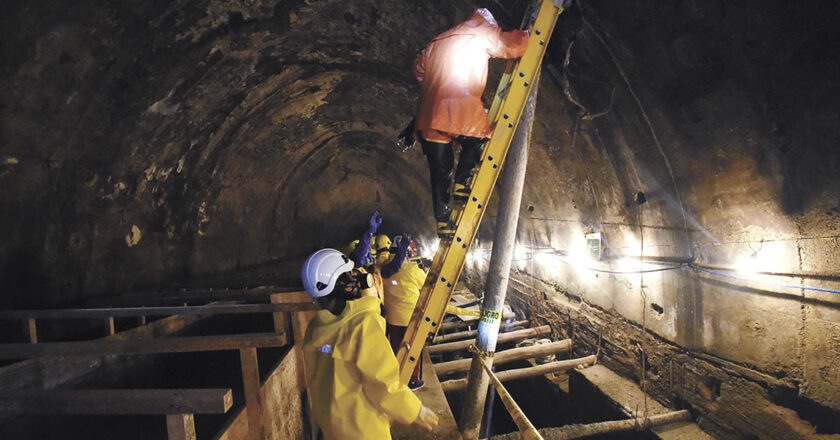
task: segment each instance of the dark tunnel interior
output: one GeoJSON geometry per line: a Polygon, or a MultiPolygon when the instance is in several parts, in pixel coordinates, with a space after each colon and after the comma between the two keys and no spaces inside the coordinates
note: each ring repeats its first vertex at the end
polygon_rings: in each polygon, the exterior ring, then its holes
{"type": "MultiPolygon", "coordinates": [[[[833,1],[636,1],[574,0],[559,18],[542,66],[508,298],[512,308],[566,336],[573,326],[576,350],[589,355],[599,346],[606,366],[627,377],[639,377],[638,342],[646,340],[647,391],[663,403],[690,410],[701,428],[719,438],[837,438],[840,434],[840,129],[840,4],[833,1]],[[581,312],[572,319],[564,310],[570,306],[581,312]]],[[[411,70],[414,59],[432,37],[466,19],[476,7],[488,7],[506,30],[516,28],[530,2],[520,0],[411,2],[392,0],[128,0],[45,2],[5,1],[0,6],[0,242],[0,310],[72,307],[185,282],[284,265],[283,279],[294,284],[303,257],[323,246],[341,249],[365,230],[371,211],[380,210],[385,234],[412,233],[423,255],[432,255],[437,245],[426,159],[418,145],[402,153],[394,140],[413,116],[419,88],[411,70]]],[[[498,197],[492,198],[461,278],[474,291],[483,290],[497,219],[498,197]]],[[[483,100],[489,106],[505,61],[494,58],[483,100]]]]}

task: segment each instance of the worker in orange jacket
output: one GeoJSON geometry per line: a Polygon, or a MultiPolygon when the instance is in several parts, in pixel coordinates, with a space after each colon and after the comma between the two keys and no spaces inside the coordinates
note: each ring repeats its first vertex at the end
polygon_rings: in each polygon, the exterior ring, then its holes
{"type": "Polygon", "coordinates": [[[454,197],[458,200],[466,200],[471,192],[470,182],[474,169],[480,160],[483,146],[491,135],[491,129],[481,97],[485,88],[490,58],[517,58],[523,55],[527,47],[529,35],[527,31],[518,30],[503,32],[488,9],[480,8],[466,21],[444,32],[433,39],[420,54],[414,65],[414,73],[421,87],[412,136],[418,136],[429,164],[434,211],[440,236],[449,238],[454,232],[454,224],[451,219],[450,190],[454,160],[454,143],[460,144],[461,150],[455,175],[454,197]]]}

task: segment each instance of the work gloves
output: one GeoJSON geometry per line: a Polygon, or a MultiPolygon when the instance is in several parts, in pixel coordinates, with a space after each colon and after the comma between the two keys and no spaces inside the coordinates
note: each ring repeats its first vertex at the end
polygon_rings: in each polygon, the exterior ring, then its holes
{"type": "Polygon", "coordinates": [[[434,412],[434,411],[423,405],[417,418],[412,424],[428,431],[433,431],[438,426],[439,420],[438,416],[434,412]]]}
{"type": "Polygon", "coordinates": [[[398,135],[397,140],[397,146],[403,153],[415,145],[415,138],[414,134],[415,130],[415,121],[413,118],[406,128],[398,135]]]}
{"type": "Polygon", "coordinates": [[[370,218],[369,222],[369,226],[368,233],[371,236],[376,233],[377,228],[378,228],[382,221],[382,218],[378,210],[375,210],[370,218]]]}

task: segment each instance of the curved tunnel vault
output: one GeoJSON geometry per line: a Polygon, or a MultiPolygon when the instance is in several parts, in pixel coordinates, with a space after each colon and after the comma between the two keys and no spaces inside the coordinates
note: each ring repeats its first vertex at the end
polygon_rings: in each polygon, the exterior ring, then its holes
{"type": "MultiPolygon", "coordinates": [[[[157,285],[307,253],[321,246],[343,246],[361,232],[372,209],[384,212],[386,233],[409,231],[431,244],[433,229],[426,162],[418,147],[400,154],[392,140],[411,117],[417,88],[410,69],[415,55],[431,37],[468,17],[473,2],[209,0],[185,1],[37,3],[5,2],[0,14],[2,66],[0,164],[0,276],[9,293],[0,296],[2,308],[77,304],[93,296],[157,285]]],[[[723,271],[747,261],[754,270],[792,275],[771,280],[838,290],[840,269],[840,154],[836,138],[840,40],[833,26],[840,12],[835,2],[668,2],[645,0],[626,4],[579,0],[563,15],[552,39],[541,81],[518,234],[524,252],[516,276],[534,286],[521,297],[543,295],[546,300],[580,301],[633,328],[642,326],[659,340],[765,373],[813,404],[840,411],[840,339],[838,295],[721,278],[686,268],[640,274],[637,268],[690,263],[723,271]],[[590,233],[601,233],[603,257],[592,270],[570,265],[590,233]],[[542,259],[548,249],[560,259],[542,259]]],[[[495,225],[495,200],[485,216],[466,279],[479,286],[495,225]]],[[[755,429],[716,413],[715,407],[694,402],[721,432],[755,429]]],[[[517,23],[526,2],[504,1],[487,4],[503,22],[517,23]]],[[[780,430],[809,436],[807,422],[793,421],[780,430]]],[[[562,321],[556,310],[544,309],[542,319],[562,321]]],[[[492,61],[490,73],[498,75],[504,63],[492,61]]],[[[691,399],[668,389],[668,399],[691,399]]],[[[764,388],[754,394],[773,402],[764,388]]]]}

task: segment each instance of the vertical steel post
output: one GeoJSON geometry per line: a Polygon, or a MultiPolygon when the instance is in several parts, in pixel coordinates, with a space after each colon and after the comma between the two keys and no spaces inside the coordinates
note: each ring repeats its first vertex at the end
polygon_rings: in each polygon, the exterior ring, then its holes
{"type": "MultiPolygon", "coordinates": [[[[486,283],[486,292],[482,306],[482,315],[479,322],[476,346],[482,352],[495,352],[497,340],[508,283],[512,257],[514,253],[517,226],[527,164],[528,148],[535,111],[537,91],[540,76],[537,72],[522,118],[513,137],[501,177],[501,183],[496,230],[486,283]]],[[[477,354],[473,354],[467,387],[465,391],[460,430],[464,439],[478,439],[489,380],[482,364],[482,360],[477,354]]],[[[488,358],[488,367],[492,367],[492,358],[488,358]]]]}

